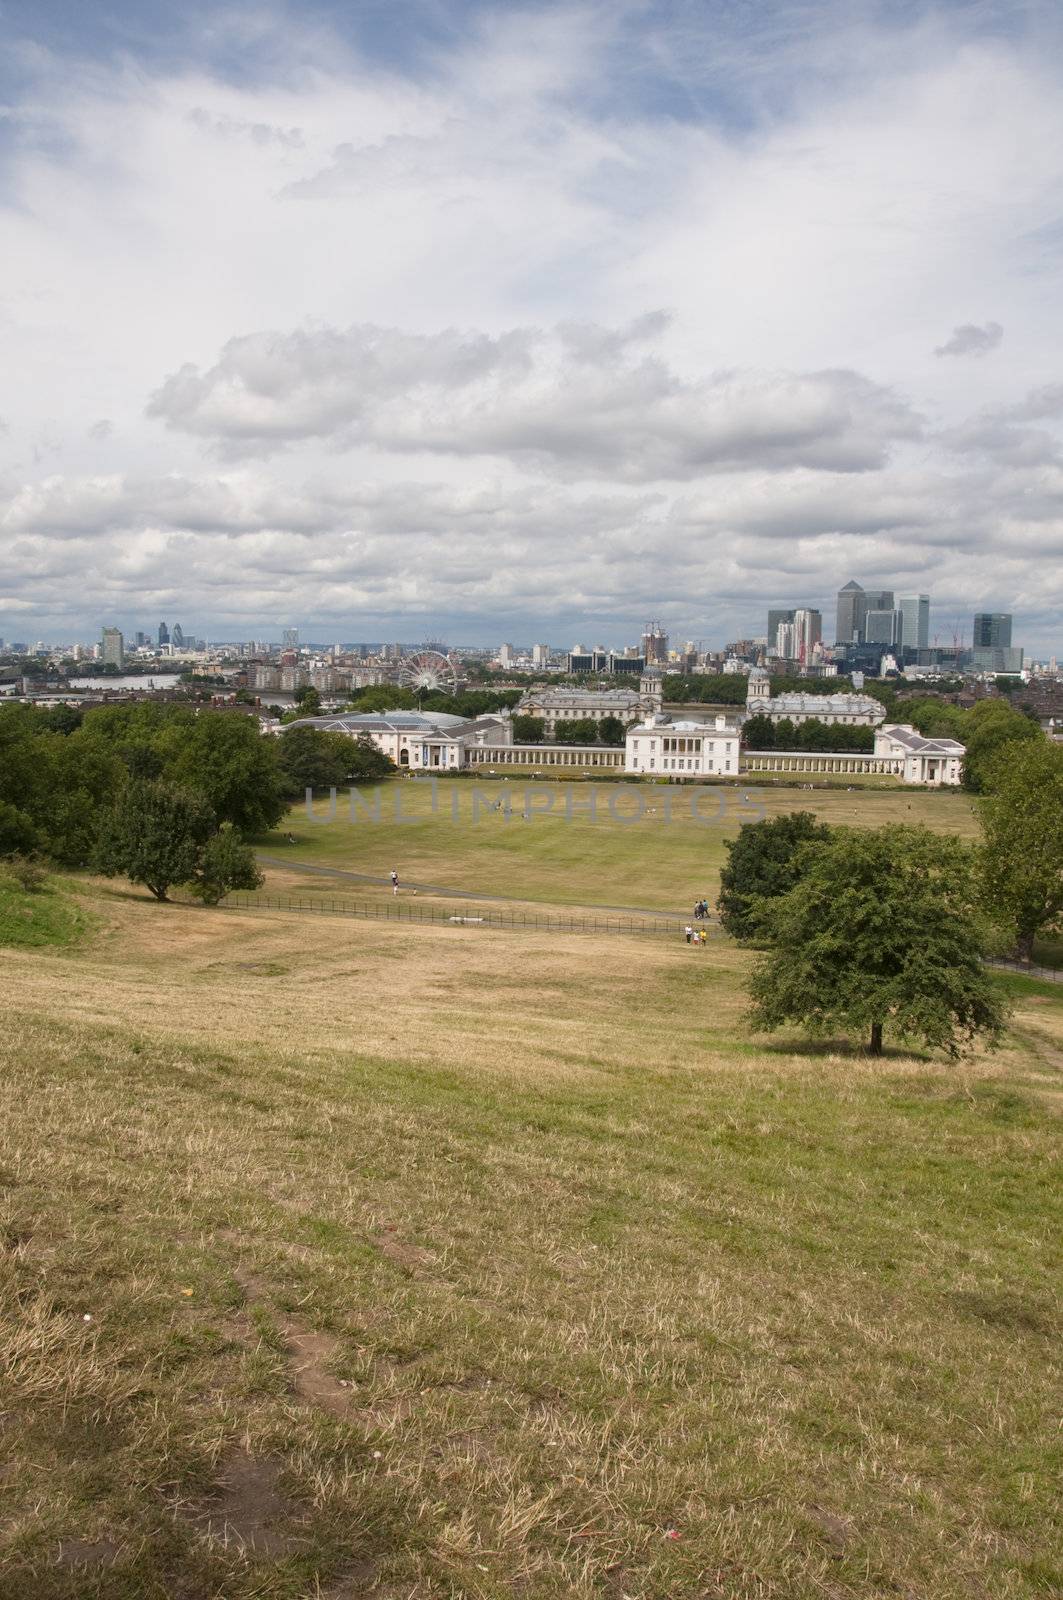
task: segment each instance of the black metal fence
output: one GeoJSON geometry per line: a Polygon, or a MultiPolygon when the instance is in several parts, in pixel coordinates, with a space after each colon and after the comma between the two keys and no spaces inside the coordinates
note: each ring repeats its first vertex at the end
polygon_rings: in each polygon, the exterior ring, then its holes
{"type": "MultiPolygon", "coordinates": [[[[301,912],[347,918],[403,923],[485,927],[593,934],[641,934],[683,936],[685,920],[674,915],[647,916],[601,913],[596,914],[535,911],[478,903],[432,904],[410,898],[385,898],[375,901],[355,901],[323,895],[237,892],[227,895],[218,909],[238,909],[301,912]]],[[[718,923],[707,920],[692,924],[713,939],[722,936],[718,923]]],[[[173,897],[191,903],[191,897],[174,893],[173,897]]]]}
{"type": "Polygon", "coordinates": [[[1001,958],[990,960],[987,964],[995,969],[1045,981],[1058,983],[1063,982],[1063,969],[1045,967],[1035,963],[1001,958]]]}

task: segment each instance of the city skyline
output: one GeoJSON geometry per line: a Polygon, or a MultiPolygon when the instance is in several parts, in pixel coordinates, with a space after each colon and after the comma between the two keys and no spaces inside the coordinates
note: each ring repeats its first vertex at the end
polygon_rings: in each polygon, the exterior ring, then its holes
{"type": "Polygon", "coordinates": [[[766,605],[823,610],[848,573],[934,598],[935,615],[949,632],[977,611],[1009,611],[1030,655],[1059,654],[1063,591],[1063,382],[1058,207],[1063,171],[1063,12],[1047,1],[886,7],[831,0],[739,7],[712,0],[658,6],[397,0],[386,12],[331,3],[213,6],[182,0],[162,17],[143,0],[117,0],[104,16],[55,0],[10,0],[4,11],[5,162],[0,170],[0,308],[7,357],[0,379],[0,634],[92,637],[103,619],[131,629],[180,611],[207,637],[245,637],[294,619],[308,634],[464,638],[634,639],[649,615],[677,636],[720,642],[763,631],[766,605]]]}

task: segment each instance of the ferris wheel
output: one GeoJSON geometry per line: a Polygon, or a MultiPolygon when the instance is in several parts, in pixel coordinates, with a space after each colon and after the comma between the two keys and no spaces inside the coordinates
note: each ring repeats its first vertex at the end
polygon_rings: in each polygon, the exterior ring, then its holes
{"type": "Polygon", "coordinates": [[[403,657],[400,663],[401,682],[415,692],[441,692],[452,695],[457,692],[457,675],[453,661],[444,652],[433,650],[425,650],[403,657]]]}

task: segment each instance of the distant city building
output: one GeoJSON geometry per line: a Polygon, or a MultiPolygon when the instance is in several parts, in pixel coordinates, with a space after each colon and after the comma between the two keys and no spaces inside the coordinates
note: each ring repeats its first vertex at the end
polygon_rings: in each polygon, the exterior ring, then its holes
{"type": "Polygon", "coordinates": [[[533,645],[532,651],[532,660],[533,666],[540,667],[545,667],[549,662],[549,645],[542,643],[533,645]]]}
{"type": "Polygon", "coordinates": [[[865,618],[865,642],[869,644],[879,644],[892,648],[898,645],[902,622],[901,613],[895,609],[874,609],[868,608],[865,618]]]}
{"type": "Polygon", "coordinates": [[[860,642],[863,636],[867,607],[867,597],[861,585],[851,580],[838,592],[836,615],[835,641],[838,645],[860,642]]]}
{"type": "Polygon", "coordinates": [[[768,614],[767,637],[767,649],[769,653],[784,654],[778,647],[778,631],[780,626],[784,624],[794,624],[795,610],[791,609],[769,609],[768,614]]]}
{"type": "Polygon", "coordinates": [[[660,711],[663,685],[659,675],[646,673],[640,680],[639,690],[624,688],[584,689],[568,687],[547,687],[528,690],[514,708],[514,715],[529,715],[545,720],[547,737],[553,737],[559,723],[581,720],[599,721],[608,716],[616,717],[626,725],[642,717],[660,711]]]}
{"type": "Polygon", "coordinates": [[[929,620],[930,600],[927,594],[900,595],[897,601],[897,608],[901,616],[901,634],[899,642],[906,649],[917,650],[927,648],[929,641],[929,620]]]}
{"type": "Polygon", "coordinates": [[[160,622],[158,629],[157,640],[158,647],[168,646],[170,643],[170,635],[166,622],[160,622]]]}
{"type": "Polygon", "coordinates": [[[668,636],[660,622],[646,622],[641,642],[641,653],[647,664],[665,664],[668,658],[668,636]]]}
{"type": "Polygon", "coordinates": [[[822,636],[822,615],[819,610],[810,608],[800,608],[794,611],[793,625],[795,632],[795,654],[793,658],[803,665],[811,663],[816,646],[820,643],[822,636]]]}
{"type": "Polygon", "coordinates": [[[299,634],[297,628],[287,628],[283,630],[283,648],[286,650],[293,650],[297,651],[299,647],[299,634]]]}
{"type": "Polygon", "coordinates": [[[505,668],[510,668],[513,664],[513,646],[507,643],[503,643],[499,648],[497,658],[500,665],[505,668]]]}
{"type": "Polygon", "coordinates": [[[763,668],[755,667],[750,672],[746,703],[746,716],[764,715],[774,723],[787,719],[796,724],[816,719],[826,724],[875,726],[884,720],[885,710],[882,703],[872,697],[858,694],[819,695],[793,692],[772,696],[769,675],[763,668]]]}
{"type": "Polygon", "coordinates": [[[972,642],[973,648],[1009,648],[1012,643],[1012,615],[1005,613],[980,613],[974,615],[974,626],[972,642]]]}
{"type": "Polygon", "coordinates": [[[170,642],[173,650],[178,651],[184,648],[185,642],[183,631],[179,623],[175,623],[171,629],[170,638],[170,642]]]}
{"type": "Polygon", "coordinates": [[[120,629],[105,627],[102,631],[100,657],[103,665],[111,665],[120,668],[124,665],[124,640],[120,629]]]}
{"type": "Polygon", "coordinates": [[[970,666],[976,671],[1013,675],[1023,672],[1024,658],[1024,650],[1020,647],[1003,646],[999,647],[976,646],[969,653],[970,666]]]}

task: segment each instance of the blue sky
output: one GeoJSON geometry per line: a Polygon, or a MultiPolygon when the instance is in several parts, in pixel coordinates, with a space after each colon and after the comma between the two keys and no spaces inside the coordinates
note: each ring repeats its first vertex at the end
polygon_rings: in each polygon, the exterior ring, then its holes
{"type": "Polygon", "coordinates": [[[1063,93],[1060,7],[1043,4],[773,3],[552,4],[524,9],[469,3],[170,6],[0,0],[0,527],[0,637],[92,637],[102,623],[149,627],[165,616],[215,636],[274,636],[287,621],[319,637],[631,639],[648,616],[705,643],[762,631],[768,604],[822,604],[849,578],[932,593],[935,630],[950,638],[977,609],[1013,609],[1028,648],[1063,654],[1063,369],[1063,93]]]}

